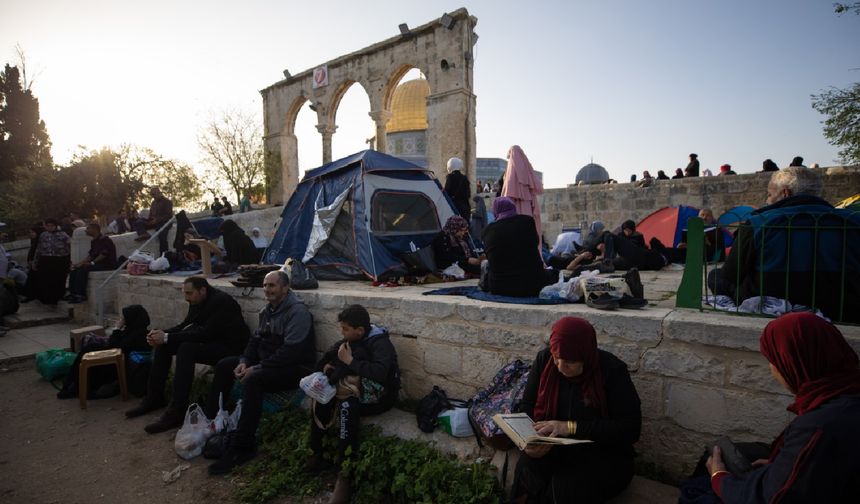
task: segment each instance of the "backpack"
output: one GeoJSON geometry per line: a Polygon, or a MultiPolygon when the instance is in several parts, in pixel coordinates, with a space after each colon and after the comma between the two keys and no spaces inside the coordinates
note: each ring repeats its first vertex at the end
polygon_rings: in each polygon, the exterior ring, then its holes
{"type": "Polygon", "coordinates": [[[438,417],[439,413],[445,410],[452,409],[455,407],[447,396],[445,391],[437,386],[434,386],[431,392],[429,393],[420,400],[416,409],[416,414],[418,426],[420,430],[426,433],[432,433],[439,424],[438,417]]]}
{"type": "Polygon", "coordinates": [[[477,393],[470,401],[469,417],[475,430],[488,445],[496,449],[506,450],[512,445],[511,441],[496,423],[492,420],[492,416],[498,413],[511,413],[522,399],[531,364],[518,359],[509,363],[499,370],[490,383],[485,389],[477,393]]]}

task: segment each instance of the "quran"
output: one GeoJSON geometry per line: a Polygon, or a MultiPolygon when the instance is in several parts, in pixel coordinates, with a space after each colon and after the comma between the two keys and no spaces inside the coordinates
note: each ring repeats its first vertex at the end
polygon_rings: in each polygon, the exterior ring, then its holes
{"type": "Polygon", "coordinates": [[[542,436],[537,433],[534,427],[534,421],[525,413],[512,413],[508,414],[496,414],[492,418],[496,423],[521,451],[530,445],[545,444],[550,444],[569,445],[583,443],[590,443],[593,441],[587,440],[583,440],[565,437],[556,437],[542,436]]]}

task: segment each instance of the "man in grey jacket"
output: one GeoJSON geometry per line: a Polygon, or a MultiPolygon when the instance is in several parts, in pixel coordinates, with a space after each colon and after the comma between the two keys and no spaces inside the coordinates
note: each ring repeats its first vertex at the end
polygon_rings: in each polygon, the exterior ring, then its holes
{"type": "Polygon", "coordinates": [[[236,431],[231,433],[228,447],[223,456],[209,467],[209,474],[223,474],[231,472],[233,468],[243,464],[256,456],[255,434],[260,420],[264,393],[297,388],[300,379],[313,371],[315,356],[315,342],[312,316],[305,305],[290,290],[289,277],[282,271],[273,271],[265,276],[263,288],[268,304],[259,312],[259,326],[250,339],[244,353],[239,357],[226,357],[217,364],[206,407],[207,416],[212,418],[217,414],[219,394],[228,397],[234,379],[239,379],[243,386],[242,411],[236,431]]]}

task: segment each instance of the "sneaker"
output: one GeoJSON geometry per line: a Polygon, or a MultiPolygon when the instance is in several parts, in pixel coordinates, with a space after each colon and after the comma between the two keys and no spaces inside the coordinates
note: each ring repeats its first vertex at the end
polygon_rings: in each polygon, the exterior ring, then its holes
{"type": "Polygon", "coordinates": [[[147,398],[144,398],[140,405],[130,410],[126,411],[125,416],[128,418],[134,418],[162,408],[166,406],[166,403],[163,399],[159,400],[151,400],[147,398]]]}
{"type": "Polygon", "coordinates": [[[630,289],[632,297],[637,298],[644,299],[644,287],[641,281],[638,269],[634,267],[629,270],[623,277],[627,284],[630,289]]]}
{"type": "Polygon", "coordinates": [[[178,412],[168,409],[161,416],[156,422],[146,425],[143,430],[150,434],[154,434],[164,432],[176,428],[181,427],[184,421],[184,415],[182,412],[178,412]]]}
{"type": "Polygon", "coordinates": [[[226,451],[222,457],[208,467],[208,474],[213,475],[229,474],[234,468],[244,464],[256,457],[256,449],[238,448],[231,445],[226,451]]]}
{"type": "Polygon", "coordinates": [[[351,497],[351,483],[347,476],[342,474],[338,474],[334,489],[329,501],[328,504],[349,504],[351,497]]]}
{"type": "Polygon", "coordinates": [[[630,296],[631,295],[624,294],[622,298],[618,300],[620,308],[629,309],[639,309],[644,307],[648,304],[647,300],[630,296]]]}
{"type": "Polygon", "coordinates": [[[604,310],[614,310],[619,308],[619,301],[608,294],[605,293],[598,296],[592,293],[587,296],[586,300],[586,304],[592,308],[604,310]]]}

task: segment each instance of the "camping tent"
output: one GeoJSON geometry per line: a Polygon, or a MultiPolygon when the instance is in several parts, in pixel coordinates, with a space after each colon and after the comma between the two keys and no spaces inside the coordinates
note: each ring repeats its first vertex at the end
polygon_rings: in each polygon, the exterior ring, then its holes
{"type": "Polygon", "coordinates": [[[398,255],[429,246],[448,218],[456,214],[452,203],[430,171],[404,160],[371,150],[365,150],[307,172],[282,212],[282,220],[264,256],[264,263],[281,264],[288,258],[300,259],[320,279],[370,278],[374,279],[404,273],[405,269],[398,255]]]}
{"type": "Polygon", "coordinates": [[[686,227],[687,219],[698,216],[698,209],[688,206],[682,205],[677,207],[666,207],[658,210],[647,216],[638,223],[636,228],[638,232],[642,233],[646,242],[649,243],[652,237],[656,237],[667,247],[677,247],[682,238],[682,232],[686,227]]]}
{"type": "Polygon", "coordinates": [[[860,193],[859,193],[847,198],[846,198],[837,204],[835,208],[842,208],[852,210],[860,210],[860,193]]]}

